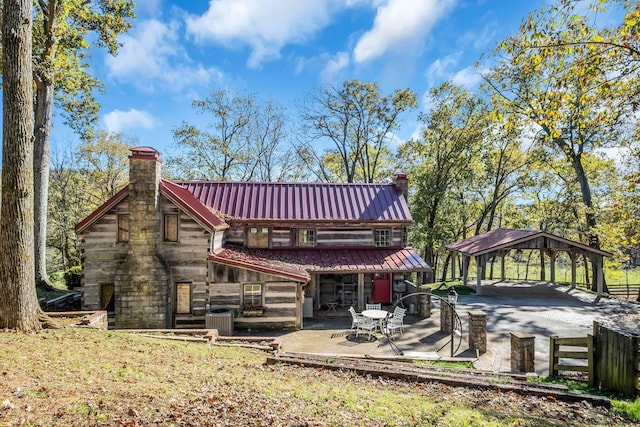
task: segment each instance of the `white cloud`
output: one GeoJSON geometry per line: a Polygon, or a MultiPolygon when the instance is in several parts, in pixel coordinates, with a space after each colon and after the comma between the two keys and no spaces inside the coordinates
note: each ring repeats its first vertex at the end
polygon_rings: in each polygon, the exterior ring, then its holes
{"type": "Polygon", "coordinates": [[[364,34],[358,42],[354,50],[354,56],[355,62],[360,63],[373,60],[392,50],[399,49],[406,49],[408,45],[415,49],[419,46],[422,40],[437,23],[440,18],[454,5],[456,0],[389,0],[378,6],[373,28],[364,34]]]}
{"type": "Polygon", "coordinates": [[[238,44],[249,46],[252,51],[248,60],[248,67],[257,68],[265,61],[280,57],[280,51],[287,43],[302,43],[315,33],[330,23],[332,13],[340,3],[334,0],[259,0],[211,0],[208,11],[200,16],[188,16],[186,20],[187,32],[193,35],[197,41],[203,42],[209,40],[227,45],[238,44]]]}
{"type": "Polygon", "coordinates": [[[348,52],[339,52],[328,61],[322,73],[322,77],[324,81],[329,81],[338,73],[350,64],[350,58],[348,52]]]}
{"type": "Polygon", "coordinates": [[[475,67],[470,66],[459,71],[450,79],[454,84],[466,87],[468,89],[472,89],[476,87],[482,81],[482,76],[479,69],[475,67]]]}
{"type": "Polygon", "coordinates": [[[463,52],[455,52],[447,56],[436,60],[429,66],[426,72],[426,76],[429,87],[437,85],[439,81],[450,79],[452,72],[451,70],[455,68],[463,52]]]}
{"type": "Polygon", "coordinates": [[[152,115],[147,112],[134,109],[123,111],[116,109],[109,113],[104,115],[103,119],[107,132],[119,133],[128,128],[137,128],[152,129],[158,127],[159,123],[152,115]]]}
{"type": "Polygon", "coordinates": [[[174,21],[167,24],[156,20],[141,21],[132,33],[122,36],[121,41],[123,45],[116,57],[107,56],[106,63],[110,76],[118,81],[131,83],[143,91],[153,92],[157,87],[178,92],[189,86],[209,84],[213,80],[222,80],[222,74],[216,68],[206,68],[201,65],[193,65],[185,50],[180,44],[178,32],[180,26],[174,21]]]}

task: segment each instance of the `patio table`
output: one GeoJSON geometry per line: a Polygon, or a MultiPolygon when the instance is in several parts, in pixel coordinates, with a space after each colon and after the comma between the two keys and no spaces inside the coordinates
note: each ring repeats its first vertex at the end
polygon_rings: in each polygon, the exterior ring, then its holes
{"type": "Polygon", "coordinates": [[[378,321],[378,326],[381,333],[383,330],[383,323],[382,325],[383,320],[387,318],[390,313],[388,311],[380,309],[368,309],[370,310],[365,310],[361,312],[362,315],[370,319],[378,321]]]}

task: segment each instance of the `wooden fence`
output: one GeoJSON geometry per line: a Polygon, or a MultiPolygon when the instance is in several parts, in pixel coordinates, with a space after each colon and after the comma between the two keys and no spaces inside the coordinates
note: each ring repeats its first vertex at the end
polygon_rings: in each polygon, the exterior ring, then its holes
{"type": "Polygon", "coordinates": [[[596,323],[593,328],[595,336],[562,338],[556,336],[550,337],[549,376],[554,377],[565,371],[587,373],[590,386],[598,386],[610,391],[622,393],[629,395],[640,395],[640,337],[622,334],[596,323]]]}
{"type": "Polygon", "coordinates": [[[636,284],[607,284],[608,294],[615,296],[625,298],[628,300],[637,300],[639,293],[640,285],[636,284]]]}
{"type": "Polygon", "coordinates": [[[594,384],[593,380],[595,379],[594,370],[595,365],[593,360],[594,354],[594,338],[591,334],[586,337],[578,337],[562,338],[555,336],[550,337],[549,376],[554,377],[558,376],[560,371],[584,372],[588,375],[590,385],[594,384]]]}

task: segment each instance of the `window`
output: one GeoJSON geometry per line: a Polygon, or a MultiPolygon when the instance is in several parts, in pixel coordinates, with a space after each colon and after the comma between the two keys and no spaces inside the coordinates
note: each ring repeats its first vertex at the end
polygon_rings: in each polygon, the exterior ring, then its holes
{"type": "Polygon", "coordinates": [[[247,233],[247,247],[256,248],[269,248],[269,227],[248,227],[246,231],[247,233]]]}
{"type": "Polygon", "coordinates": [[[164,242],[178,242],[178,214],[165,214],[164,217],[164,242]]]}
{"type": "Polygon", "coordinates": [[[390,245],[390,230],[388,229],[376,229],[375,232],[375,246],[378,247],[389,247],[390,245]]]}
{"type": "Polygon", "coordinates": [[[187,314],[191,313],[191,283],[176,283],[176,301],[175,310],[176,314],[187,314]]]}
{"type": "Polygon", "coordinates": [[[121,214],[117,216],[118,229],[117,238],[117,242],[129,242],[129,214],[121,214]]]}
{"type": "Polygon", "coordinates": [[[262,284],[243,284],[243,302],[244,306],[262,306],[262,284]]]}
{"type": "Polygon", "coordinates": [[[298,233],[298,247],[315,247],[316,239],[316,234],[314,229],[300,229],[298,233]]]}

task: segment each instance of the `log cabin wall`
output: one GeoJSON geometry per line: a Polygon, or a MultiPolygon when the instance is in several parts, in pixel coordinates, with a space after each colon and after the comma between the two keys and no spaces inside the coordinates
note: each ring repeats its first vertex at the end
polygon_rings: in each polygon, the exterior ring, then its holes
{"type": "Polygon", "coordinates": [[[103,310],[109,301],[101,302],[101,286],[113,285],[115,280],[115,272],[119,269],[128,253],[128,243],[117,243],[117,214],[128,214],[128,200],[126,199],[106,214],[81,235],[80,239],[82,263],[83,267],[81,276],[82,306],[84,310],[103,310]]]}
{"type": "MultiPolygon", "coordinates": [[[[252,224],[253,227],[270,227],[269,248],[278,248],[296,247],[296,234],[298,229],[315,229],[317,234],[315,247],[375,247],[374,234],[376,229],[390,229],[390,247],[406,247],[407,234],[406,227],[388,224],[376,224],[375,226],[363,224],[346,227],[338,227],[328,224],[314,224],[292,227],[273,227],[268,224],[252,224]]],[[[235,223],[225,232],[225,243],[234,246],[245,246],[246,230],[248,226],[243,223],[235,223]]]]}
{"type": "Polygon", "coordinates": [[[263,329],[300,328],[301,310],[300,284],[296,282],[281,277],[211,262],[209,270],[209,279],[208,292],[211,309],[233,309],[235,314],[235,326],[241,329],[263,329]],[[266,308],[261,316],[253,317],[247,317],[243,315],[243,284],[262,284],[262,304],[266,308]]]}
{"type": "Polygon", "coordinates": [[[205,326],[206,305],[208,300],[207,261],[212,235],[193,219],[184,213],[174,204],[164,197],[161,197],[161,206],[162,220],[167,215],[178,215],[178,242],[167,242],[161,237],[158,243],[158,253],[169,269],[171,287],[170,292],[170,310],[172,317],[172,327],[181,328],[201,328],[205,326]],[[180,311],[177,302],[178,297],[176,284],[182,284],[190,287],[190,292],[188,308],[188,313],[183,307],[180,311]]]}

